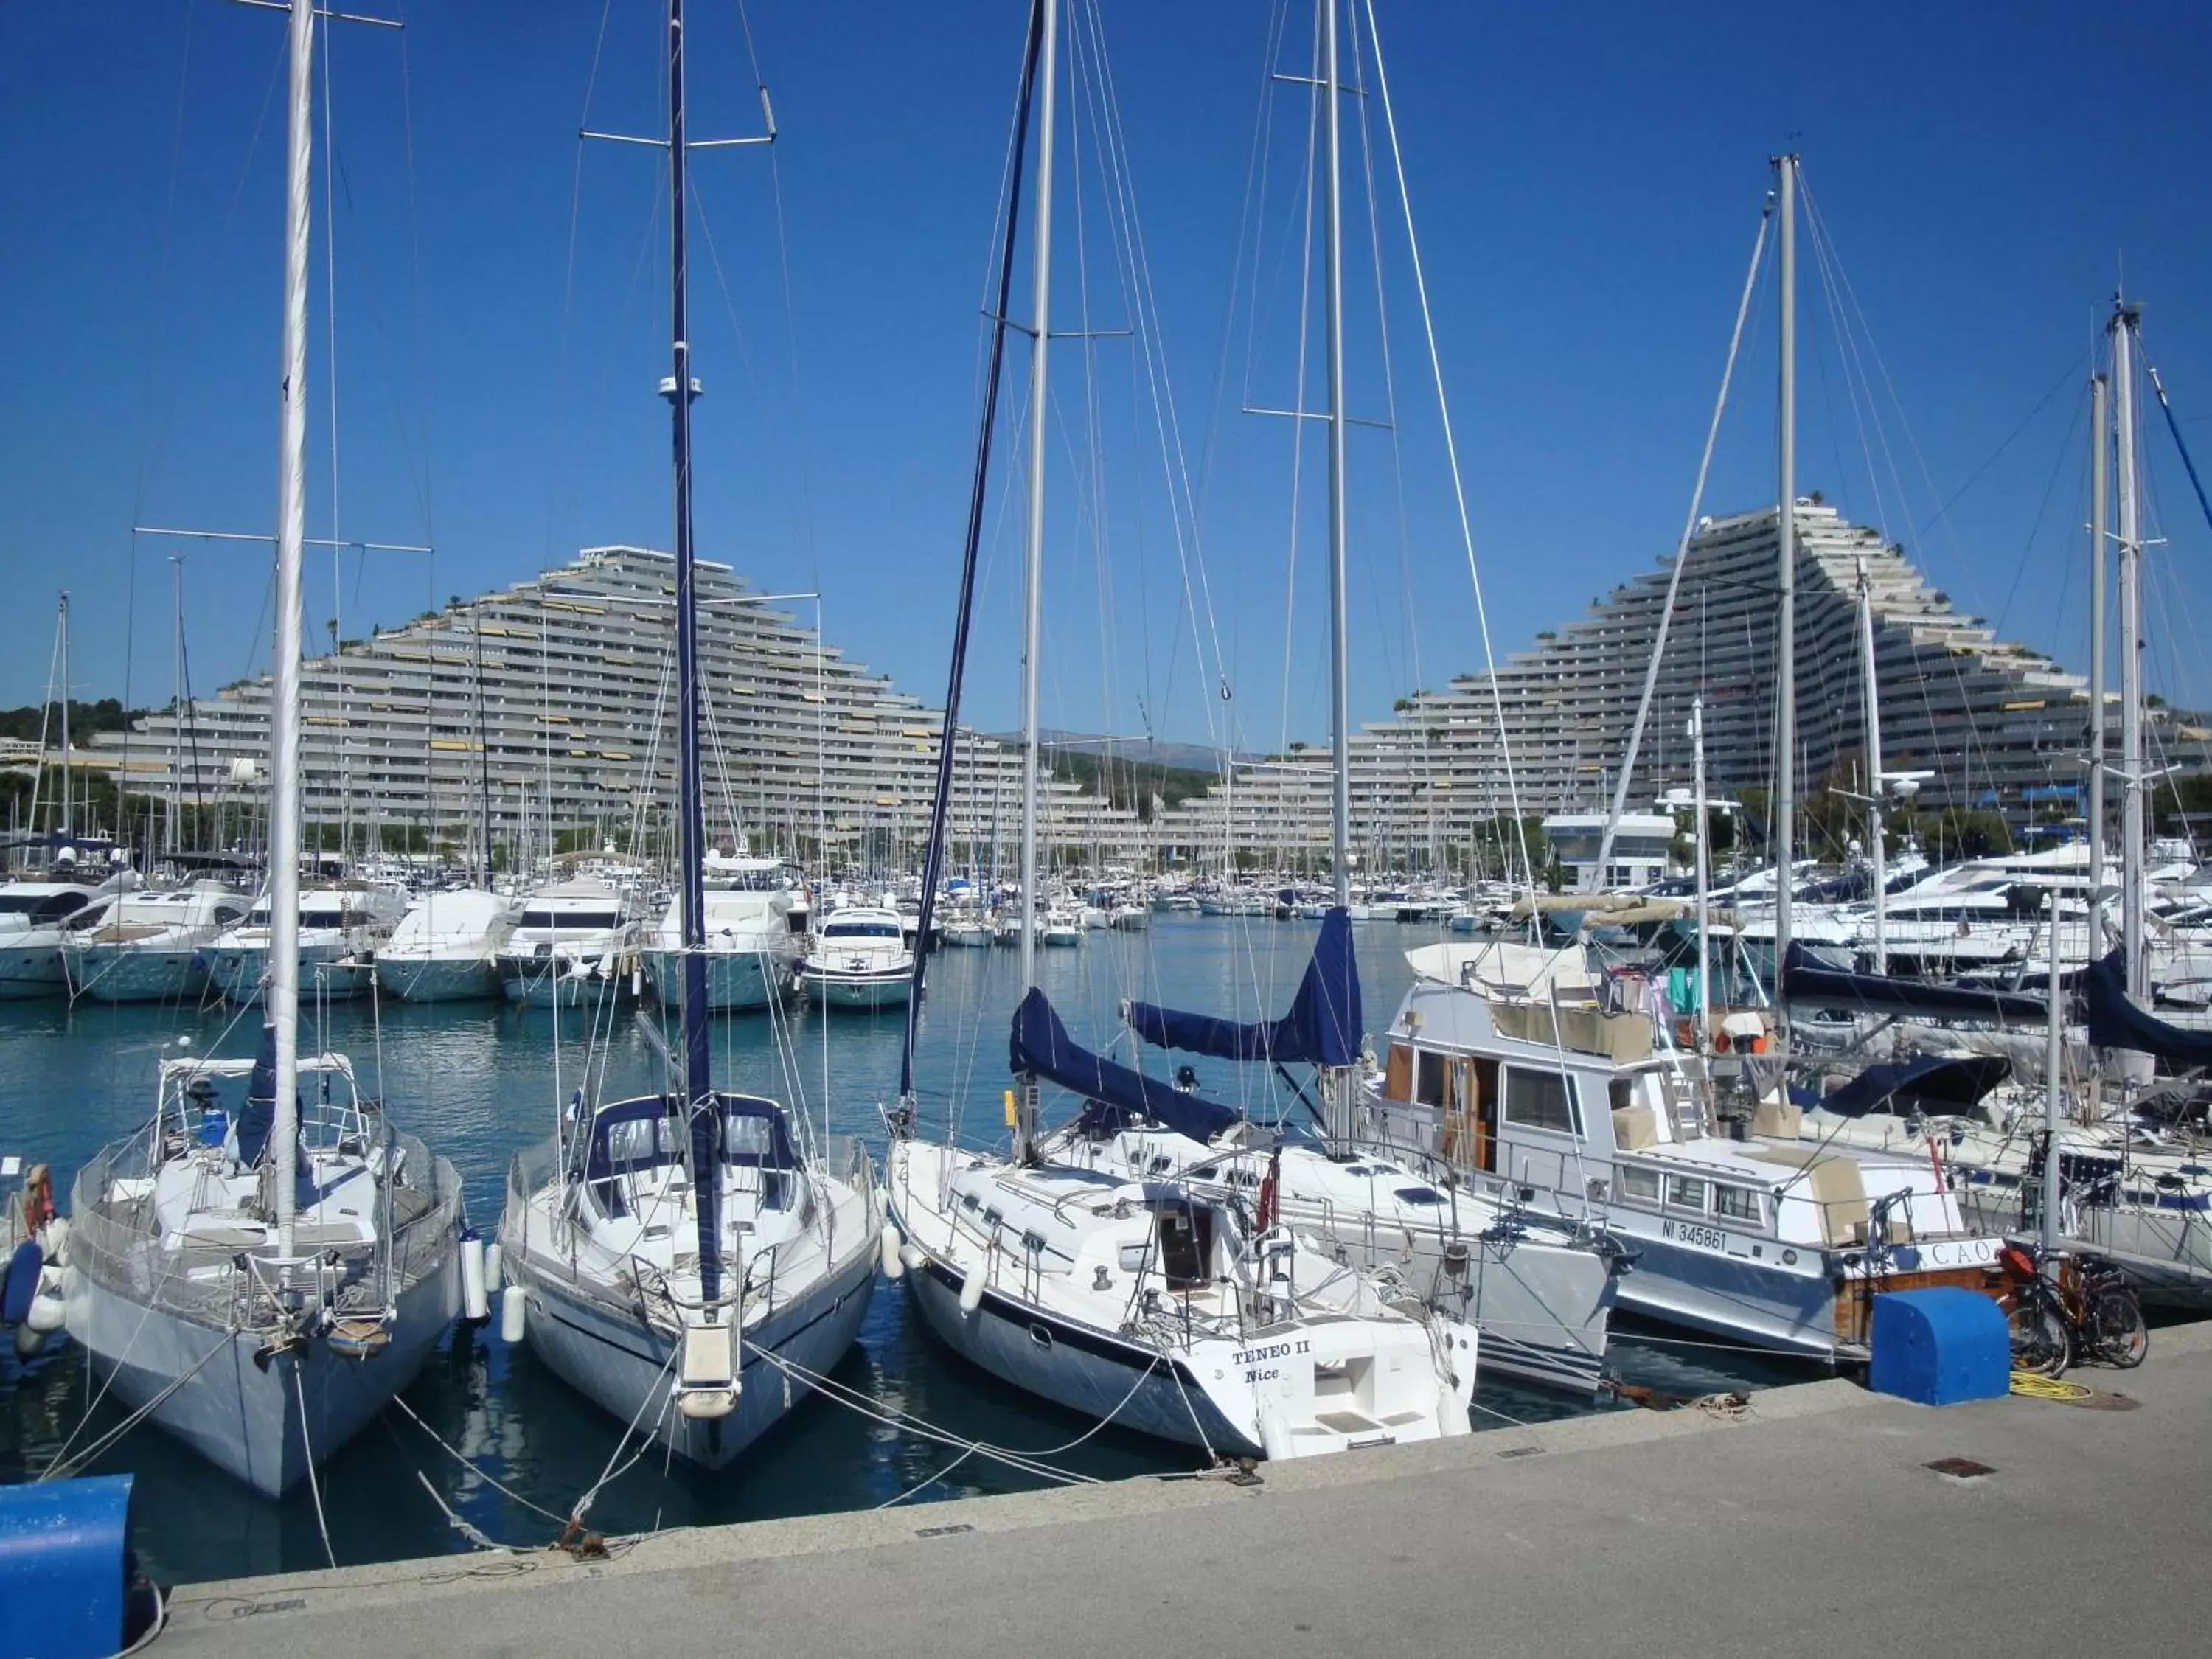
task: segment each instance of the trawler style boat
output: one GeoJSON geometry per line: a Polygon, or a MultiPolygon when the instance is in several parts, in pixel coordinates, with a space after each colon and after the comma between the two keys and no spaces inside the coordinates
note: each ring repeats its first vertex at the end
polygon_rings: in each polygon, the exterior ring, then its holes
{"type": "Polygon", "coordinates": [[[631,973],[641,923],[636,897],[598,878],[581,878],[546,887],[530,897],[505,945],[494,952],[494,959],[507,1001],[528,1006],[574,1007],[624,992],[631,973]]]}
{"type": "Polygon", "coordinates": [[[884,908],[852,907],[837,911],[821,925],[812,949],[799,966],[798,981],[806,996],[826,1006],[869,1010],[905,1005],[909,995],[915,952],[907,946],[899,913],[884,908]]]}
{"type": "Polygon", "coordinates": [[[491,998],[501,994],[501,981],[495,957],[515,931],[522,907],[514,898],[482,889],[460,889],[425,893],[416,900],[375,957],[378,988],[409,1003],[428,1003],[491,998]]]}
{"type": "Polygon", "coordinates": [[[248,915],[252,896],[219,880],[205,878],[185,888],[164,890],[142,890],[118,896],[82,917],[64,942],[64,956],[71,995],[104,1003],[180,1002],[196,999],[209,984],[206,948],[248,915]]]}
{"type": "Polygon", "coordinates": [[[1437,1157],[1462,1171],[1477,1191],[1565,1222],[1600,1224],[1638,1255],[1620,1288],[1620,1304],[1644,1316],[1826,1361],[1863,1359],[1875,1294],[1944,1285],[1989,1289],[2002,1237],[1974,1228],[1929,1160],[1808,1146],[1797,1140],[1796,1109],[1768,1094],[1729,1121],[1750,1133],[1724,1133],[1711,1077],[1698,1057],[1671,1051],[1650,1013],[1608,1010],[1578,955],[1503,943],[1436,945],[1405,953],[1416,975],[1389,1028],[1387,1064],[1365,1091],[1374,1129],[1384,1141],[1437,1157]]]}
{"type": "Polygon", "coordinates": [[[780,1419],[851,1346],[867,1310],[884,1243],[881,1204],[865,1152],[851,1139],[804,1148],[805,1127],[774,1099],[717,1089],[713,1082],[698,622],[691,511],[690,400],[695,392],[686,330],[686,156],[682,0],[668,0],[667,23],[672,374],[666,385],[673,413],[678,768],[677,930],[662,997],[678,1013],[667,1091],[586,1106],[580,1094],[553,1139],[514,1162],[501,1224],[504,1331],[612,1416],[693,1462],[714,1469],[727,1463],[780,1419]]]}
{"type": "MultiPolygon", "coordinates": [[[[376,954],[405,914],[405,897],[397,890],[360,882],[322,883],[299,892],[296,931],[301,968],[317,1001],[345,1000],[366,994],[374,984],[376,954]]],[[[242,1006],[259,1004],[269,972],[272,909],[271,895],[265,892],[242,921],[219,936],[204,951],[210,984],[228,1002],[242,1006]]]]}

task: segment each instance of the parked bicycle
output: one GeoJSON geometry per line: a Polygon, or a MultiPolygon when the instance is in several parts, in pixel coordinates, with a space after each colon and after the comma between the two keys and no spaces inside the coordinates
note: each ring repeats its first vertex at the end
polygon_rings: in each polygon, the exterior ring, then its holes
{"type": "Polygon", "coordinates": [[[2148,1327],[2139,1300],[2118,1268],[2107,1262],[2062,1255],[2055,1275],[2045,1272],[2047,1255],[2038,1244],[2007,1244],[1998,1253],[2008,1284],[1999,1304],[2006,1311],[2014,1369],[2054,1377],[2082,1360],[2100,1360],[2122,1369],[2139,1365],[2148,1351],[2148,1327]]]}

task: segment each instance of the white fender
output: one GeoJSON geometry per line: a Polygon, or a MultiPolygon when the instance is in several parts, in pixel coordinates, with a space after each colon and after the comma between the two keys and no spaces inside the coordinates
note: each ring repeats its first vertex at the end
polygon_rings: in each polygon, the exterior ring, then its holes
{"type": "Polygon", "coordinates": [[[1264,1454],[1271,1461],[1286,1459],[1295,1455],[1292,1440],[1289,1427],[1279,1413],[1264,1404],[1261,1408],[1259,1419],[1260,1437],[1264,1454]]]}
{"type": "Polygon", "coordinates": [[[68,1248],[70,1235],[70,1222],[65,1217],[56,1216],[50,1218],[40,1231],[39,1240],[45,1260],[51,1264],[65,1267],[69,1263],[68,1248]]]}
{"type": "Polygon", "coordinates": [[[483,1259],[483,1271],[485,1291],[488,1302],[499,1297],[502,1280],[503,1258],[502,1248],[495,1240],[486,1243],[483,1259]]]}
{"type": "Polygon", "coordinates": [[[918,1272],[923,1268],[927,1259],[925,1254],[918,1246],[908,1243],[902,1246],[899,1252],[899,1257],[906,1270],[918,1272]]]}
{"type": "Polygon", "coordinates": [[[483,1242],[471,1233],[460,1242],[464,1318],[471,1323],[481,1322],[488,1317],[489,1307],[485,1285],[483,1242]]]}
{"type": "Polygon", "coordinates": [[[896,1227],[887,1223],[882,1228],[879,1236],[879,1255],[882,1272],[887,1279],[896,1282],[903,1276],[905,1267],[901,1252],[899,1237],[896,1227]]]}
{"type": "Polygon", "coordinates": [[[42,1269],[38,1290],[25,1316],[24,1323],[27,1328],[42,1335],[59,1330],[65,1325],[64,1277],[62,1270],[50,1264],[42,1269]]]}
{"type": "Polygon", "coordinates": [[[502,1291],[501,1332],[501,1340],[511,1345],[520,1345],[525,1339],[526,1316],[526,1291],[520,1284],[509,1284],[502,1291]]]}
{"type": "Polygon", "coordinates": [[[963,1281],[958,1297],[959,1308],[963,1316],[973,1316],[981,1306],[984,1291],[984,1273],[981,1265],[967,1273],[963,1281]]]}
{"type": "Polygon", "coordinates": [[[44,1345],[45,1336],[27,1322],[16,1327],[13,1334],[15,1348],[19,1358],[27,1360],[36,1356],[44,1345]]]}

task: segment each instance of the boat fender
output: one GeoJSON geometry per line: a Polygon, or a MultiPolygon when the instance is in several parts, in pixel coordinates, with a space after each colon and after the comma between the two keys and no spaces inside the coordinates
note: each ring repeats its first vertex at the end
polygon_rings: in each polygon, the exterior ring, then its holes
{"type": "Polygon", "coordinates": [[[1295,1447],[1289,1426],[1278,1411],[1268,1407],[1262,1407],[1259,1419],[1260,1437],[1264,1455],[1271,1461],[1285,1460],[1295,1455],[1295,1447]]]}
{"type": "Polygon", "coordinates": [[[44,1346],[46,1339],[44,1334],[26,1323],[15,1327],[13,1333],[13,1345],[18,1358],[27,1361],[36,1357],[44,1346]]]}
{"type": "Polygon", "coordinates": [[[471,1324],[480,1324],[487,1319],[489,1311],[486,1287],[483,1241],[472,1229],[464,1233],[460,1243],[464,1320],[471,1324]]]}
{"type": "Polygon", "coordinates": [[[66,1218],[57,1216],[48,1220],[37,1234],[46,1261],[50,1264],[66,1267],[69,1264],[68,1250],[70,1229],[70,1223],[66,1218]]]}
{"type": "Polygon", "coordinates": [[[886,1223],[881,1230],[879,1237],[879,1251],[882,1272],[887,1279],[896,1282],[904,1276],[905,1266],[901,1254],[899,1236],[895,1226],[886,1223]]]}
{"type": "Polygon", "coordinates": [[[63,1272],[50,1265],[41,1273],[38,1293],[33,1298],[24,1322],[25,1328],[41,1334],[49,1334],[62,1328],[65,1322],[65,1305],[63,1272]]]}
{"type": "Polygon", "coordinates": [[[969,1272],[963,1279],[958,1296],[958,1306],[963,1316],[973,1316],[981,1306],[984,1291],[984,1277],[982,1269],[979,1267],[969,1272]]]}
{"type": "Polygon", "coordinates": [[[1447,1393],[1439,1397],[1437,1412],[1439,1437],[1457,1437],[1472,1433],[1471,1418],[1468,1407],[1455,1394],[1447,1393]]]}
{"type": "Polygon", "coordinates": [[[519,1345],[524,1340],[526,1320],[526,1291],[521,1284],[511,1283],[501,1292],[501,1316],[500,1334],[502,1340],[509,1345],[519,1345]]]}
{"type": "Polygon", "coordinates": [[[899,1253],[901,1261],[908,1271],[920,1272],[923,1267],[927,1259],[924,1252],[917,1246],[909,1243],[902,1247],[899,1253]]]}
{"type": "Polygon", "coordinates": [[[36,1296],[45,1264],[43,1255],[37,1242],[27,1239],[18,1245],[7,1263],[3,1276],[0,1276],[0,1324],[17,1327],[25,1322],[36,1296]]]}
{"type": "Polygon", "coordinates": [[[501,1245],[495,1240],[487,1243],[484,1251],[484,1283],[487,1304],[500,1295],[503,1268],[503,1253],[501,1245]]]}

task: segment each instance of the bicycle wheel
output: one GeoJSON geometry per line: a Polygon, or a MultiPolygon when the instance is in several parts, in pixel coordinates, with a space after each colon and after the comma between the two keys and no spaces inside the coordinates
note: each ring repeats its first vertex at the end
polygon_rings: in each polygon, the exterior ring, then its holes
{"type": "Polygon", "coordinates": [[[2148,1351],[2148,1326],[2137,1297],[2130,1291],[2120,1288],[2100,1292],[2092,1307],[2087,1326],[2091,1344],[2100,1357],[2118,1368],[2130,1369],[2141,1364],[2148,1351]]]}
{"type": "Polygon", "coordinates": [[[2040,1300],[2025,1299],[2008,1315],[2013,1368],[2055,1378],[2066,1370],[2072,1358],[2070,1337],[2065,1322],[2057,1310],[2040,1300]]]}

